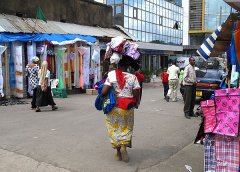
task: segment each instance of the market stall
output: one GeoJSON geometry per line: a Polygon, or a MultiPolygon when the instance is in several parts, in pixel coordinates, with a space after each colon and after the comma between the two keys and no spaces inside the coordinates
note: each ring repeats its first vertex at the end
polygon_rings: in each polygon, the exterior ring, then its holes
{"type": "Polygon", "coordinates": [[[198,134],[196,141],[200,139],[203,141],[204,147],[204,172],[238,172],[240,169],[240,146],[239,133],[240,101],[239,77],[240,67],[240,14],[236,13],[230,15],[226,21],[212,34],[206,40],[196,52],[205,60],[210,57],[216,57],[225,52],[227,59],[226,70],[228,74],[225,79],[223,79],[221,86],[214,94],[210,100],[203,101],[200,103],[203,114],[203,121],[200,128],[201,128],[198,134]]]}

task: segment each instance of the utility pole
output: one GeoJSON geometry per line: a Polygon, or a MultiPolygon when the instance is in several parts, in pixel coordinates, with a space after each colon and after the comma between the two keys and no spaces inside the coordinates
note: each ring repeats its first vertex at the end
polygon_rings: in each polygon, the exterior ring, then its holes
{"type": "Polygon", "coordinates": [[[220,6],[220,18],[219,23],[220,21],[219,25],[223,24],[222,23],[222,6],[220,6]]]}

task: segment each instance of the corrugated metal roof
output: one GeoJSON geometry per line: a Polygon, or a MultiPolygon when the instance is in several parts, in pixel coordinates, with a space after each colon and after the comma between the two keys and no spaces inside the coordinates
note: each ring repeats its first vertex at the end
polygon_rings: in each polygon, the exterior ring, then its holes
{"type": "Polygon", "coordinates": [[[110,37],[122,36],[126,39],[131,39],[130,37],[118,30],[113,28],[105,28],[89,26],[75,24],[58,22],[54,21],[47,21],[47,23],[41,20],[38,20],[30,18],[23,18],[11,15],[1,14],[0,15],[0,32],[20,33],[42,33],[69,34],[76,34],[92,36],[99,37],[110,37]]]}

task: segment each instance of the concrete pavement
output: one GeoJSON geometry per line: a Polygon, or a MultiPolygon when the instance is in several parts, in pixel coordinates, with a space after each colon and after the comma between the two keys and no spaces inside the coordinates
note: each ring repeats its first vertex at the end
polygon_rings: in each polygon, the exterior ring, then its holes
{"type": "Polygon", "coordinates": [[[96,96],[80,95],[73,95],[66,99],[54,99],[59,107],[59,111],[52,111],[45,107],[41,113],[36,113],[28,109],[31,105],[17,105],[4,107],[0,106],[0,172],[13,172],[18,171],[25,172],[38,172],[47,171],[54,172],[63,171],[80,172],[85,171],[110,172],[127,171],[125,172],[140,171],[148,172],[153,171],[186,171],[184,164],[192,166],[194,172],[203,171],[203,162],[202,147],[197,145],[191,145],[195,137],[200,119],[188,119],[184,118],[182,110],[183,106],[183,102],[167,102],[163,100],[163,93],[162,88],[154,88],[148,87],[143,90],[143,99],[140,109],[135,111],[135,121],[133,141],[133,148],[129,149],[130,163],[116,162],[113,158],[115,151],[111,148],[105,126],[105,118],[103,113],[95,110],[93,104],[96,96]]]}

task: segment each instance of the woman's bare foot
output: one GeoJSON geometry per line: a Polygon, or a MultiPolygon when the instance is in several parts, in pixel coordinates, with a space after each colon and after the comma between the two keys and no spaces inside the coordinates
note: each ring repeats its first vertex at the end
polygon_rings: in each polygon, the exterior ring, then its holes
{"type": "Polygon", "coordinates": [[[120,161],[122,161],[122,157],[121,154],[120,149],[121,148],[117,149],[117,153],[115,155],[115,160],[120,161]]]}
{"type": "Polygon", "coordinates": [[[124,146],[123,144],[121,147],[120,153],[121,151],[122,161],[127,162],[129,162],[129,159],[128,154],[126,148],[125,144],[124,146]]]}

